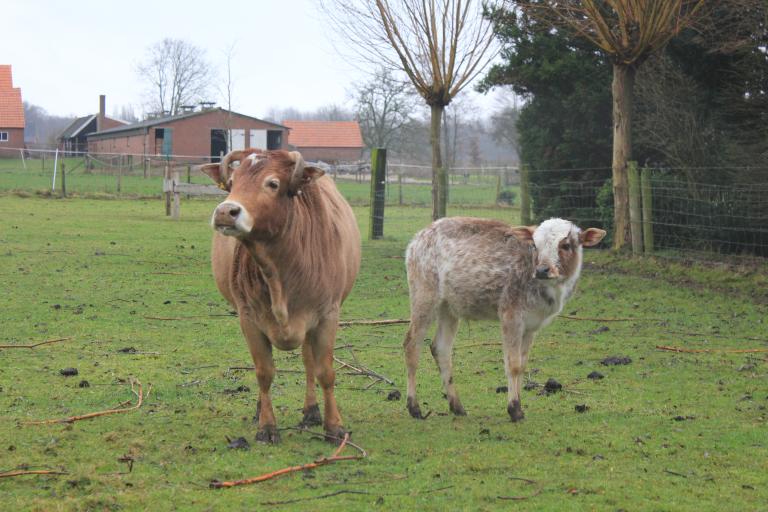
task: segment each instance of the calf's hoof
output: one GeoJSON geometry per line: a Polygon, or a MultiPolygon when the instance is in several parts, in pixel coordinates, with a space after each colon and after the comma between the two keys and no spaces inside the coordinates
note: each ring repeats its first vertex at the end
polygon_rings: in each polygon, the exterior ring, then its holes
{"type": "Polygon", "coordinates": [[[314,426],[318,426],[322,424],[322,418],[318,404],[313,404],[315,405],[310,406],[304,410],[304,415],[302,420],[299,424],[299,427],[304,428],[314,426]]]}
{"type": "Polygon", "coordinates": [[[507,406],[507,411],[510,417],[512,422],[516,422],[520,421],[524,419],[524,414],[519,400],[514,400],[507,406]]]}
{"type": "Polygon", "coordinates": [[[418,402],[414,399],[409,397],[407,400],[407,408],[409,413],[413,418],[418,419],[426,419],[427,416],[422,415],[418,402]]]}
{"type": "Polygon", "coordinates": [[[466,416],[467,414],[463,406],[458,400],[454,401],[449,401],[449,408],[452,413],[456,416],[466,416]]]}
{"type": "Polygon", "coordinates": [[[258,431],[255,437],[256,441],[261,443],[270,444],[278,444],[280,441],[280,435],[278,430],[276,426],[272,425],[267,425],[258,431]]]}
{"type": "Polygon", "coordinates": [[[347,434],[351,434],[346,431],[342,426],[336,426],[336,427],[325,428],[325,440],[330,443],[337,445],[341,444],[347,434]]]}

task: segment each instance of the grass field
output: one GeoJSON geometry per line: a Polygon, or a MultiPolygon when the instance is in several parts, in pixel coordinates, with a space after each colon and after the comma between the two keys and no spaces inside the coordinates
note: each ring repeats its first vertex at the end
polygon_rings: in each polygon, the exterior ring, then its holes
{"type": "MultiPolygon", "coordinates": [[[[228,369],[251,364],[237,324],[209,275],[210,201],[183,201],[180,222],[165,218],[160,200],[62,200],[0,196],[0,332],[0,344],[25,344],[65,337],[72,339],[28,349],[0,349],[0,471],[21,467],[63,470],[67,475],[0,478],[2,510],[511,510],[764,510],[768,502],[767,353],[674,353],[656,350],[658,344],[700,349],[767,349],[768,273],[632,260],[599,251],[588,251],[579,290],[564,312],[584,318],[632,318],[618,322],[558,319],[541,333],[533,346],[527,380],[541,384],[554,377],[564,390],[546,397],[538,387],[522,392],[526,421],[512,425],[505,410],[505,394],[495,392],[505,382],[497,324],[490,322],[463,323],[456,342],[455,381],[469,415],[457,419],[448,414],[435,365],[425,347],[419,381],[420,398],[433,413],[425,422],[410,419],[403,401],[386,400],[394,388],[406,394],[401,344],[406,325],[341,328],[336,355],[347,363],[356,360],[396,382],[390,387],[339,369],[336,394],[346,425],[370,456],[243,487],[212,491],[209,481],[245,478],[330,455],[330,445],[289,429],[276,447],[254,443],[255,379],[251,372],[228,369]],[[31,425],[25,422],[102,411],[132,398],[128,382],[132,377],[154,386],[147,402],[136,411],[67,424],[31,425]],[[227,449],[228,440],[242,436],[250,442],[249,450],[227,449]],[[610,356],[630,357],[628,365],[604,366],[599,362],[610,356]],[[59,370],[73,367],[79,375],[65,378],[59,370]],[[605,375],[600,381],[586,378],[594,370],[605,375]]],[[[409,310],[402,255],[409,236],[429,222],[427,208],[389,208],[384,241],[363,241],[363,269],[342,314],[344,319],[404,318],[409,310]]],[[[276,351],[277,377],[272,390],[279,427],[295,426],[301,418],[303,380],[300,356],[276,351]]],[[[496,215],[514,223],[513,210],[461,210],[461,214],[496,215]]],[[[356,208],[364,234],[368,209],[356,208]]]]}

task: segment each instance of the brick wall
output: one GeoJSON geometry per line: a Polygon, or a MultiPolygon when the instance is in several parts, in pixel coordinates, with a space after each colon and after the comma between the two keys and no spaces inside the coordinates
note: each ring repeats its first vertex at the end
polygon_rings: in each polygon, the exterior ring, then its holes
{"type": "Polygon", "coordinates": [[[0,157],[21,158],[18,149],[7,149],[10,148],[25,148],[24,139],[24,128],[0,128],[0,132],[8,132],[8,141],[0,141],[0,157]]]}
{"type": "MultiPolygon", "coordinates": [[[[250,136],[250,130],[278,130],[274,125],[234,115],[229,120],[226,112],[215,110],[208,113],[192,117],[177,120],[151,127],[146,137],[143,133],[130,133],[126,135],[117,134],[113,137],[107,138],[89,138],[89,151],[96,153],[100,152],[129,153],[141,154],[145,153],[145,138],[146,140],[146,154],[162,154],[162,146],[155,143],[155,130],[159,128],[172,128],[172,153],[176,155],[184,155],[200,157],[210,157],[211,141],[211,129],[245,129],[246,147],[250,136]]],[[[285,149],[287,137],[282,136],[283,149],[285,149]]]]}

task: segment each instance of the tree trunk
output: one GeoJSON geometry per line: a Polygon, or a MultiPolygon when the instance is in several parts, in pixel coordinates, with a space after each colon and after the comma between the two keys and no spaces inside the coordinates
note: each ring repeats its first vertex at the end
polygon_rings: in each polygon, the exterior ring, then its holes
{"type": "Polygon", "coordinates": [[[441,121],[444,109],[444,105],[431,105],[431,114],[430,139],[432,149],[432,183],[433,221],[446,216],[447,183],[445,169],[443,168],[441,151],[440,138],[441,121]]]}
{"type": "Polygon", "coordinates": [[[614,203],[614,236],[613,249],[618,250],[622,249],[628,239],[629,229],[629,198],[627,172],[627,164],[631,156],[632,143],[631,138],[631,128],[635,71],[634,65],[613,64],[612,96],[613,100],[613,155],[612,168],[614,203]]]}

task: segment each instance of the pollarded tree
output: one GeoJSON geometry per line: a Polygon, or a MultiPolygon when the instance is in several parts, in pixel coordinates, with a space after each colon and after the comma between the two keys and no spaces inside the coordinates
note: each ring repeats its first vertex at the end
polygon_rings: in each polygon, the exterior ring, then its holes
{"type": "Polygon", "coordinates": [[[358,55],[364,59],[404,73],[430,108],[430,140],[432,148],[432,182],[433,220],[445,216],[447,195],[447,176],[443,167],[440,145],[440,129],[444,109],[484,68],[495,55],[495,45],[490,22],[482,16],[484,6],[479,1],[467,0],[320,0],[323,8],[346,40],[351,40],[358,55]]]}
{"type": "Polygon", "coordinates": [[[587,39],[611,58],[613,66],[612,96],[613,100],[613,153],[612,166],[614,201],[614,249],[621,249],[628,239],[629,221],[629,203],[627,165],[632,153],[631,132],[634,81],[637,69],[647,57],[660,50],[683,29],[692,25],[703,13],[704,0],[505,0],[512,9],[516,4],[528,14],[556,28],[565,29],[580,37],[587,39]]]}

